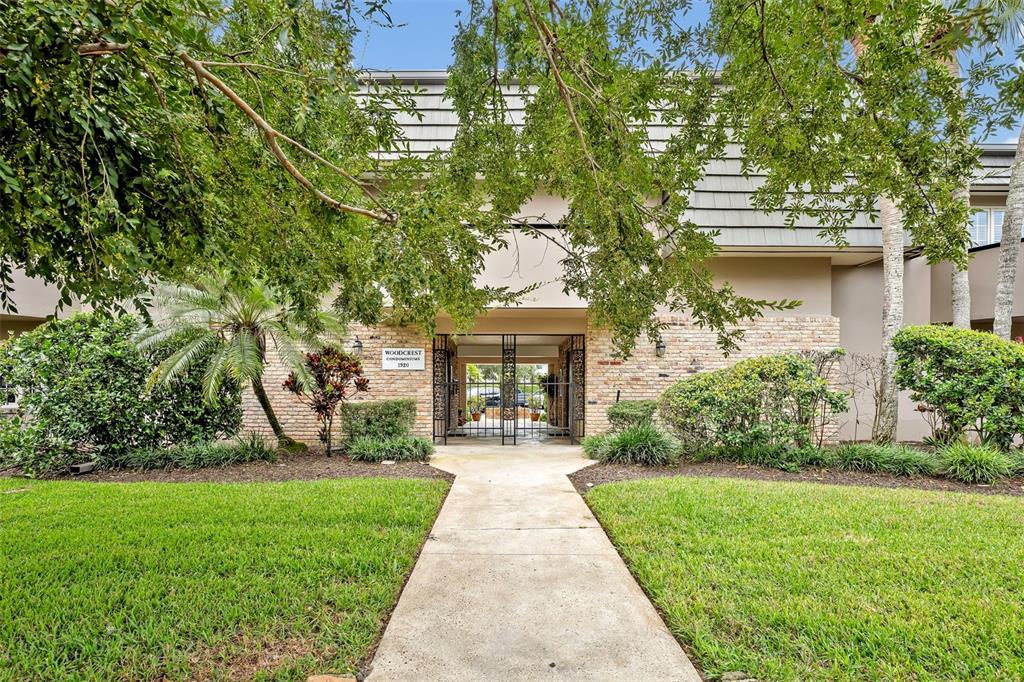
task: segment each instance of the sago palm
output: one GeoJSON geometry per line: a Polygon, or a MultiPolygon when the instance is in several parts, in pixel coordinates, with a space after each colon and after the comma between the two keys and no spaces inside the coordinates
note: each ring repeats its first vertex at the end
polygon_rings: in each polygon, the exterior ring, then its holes
{"type": "Polygon", "coordinates": [[[273,409],[262,380],[268,349],[273,347],[282,361],[301,377],[304,373],[303,350],[318,348],[340,337],[343,329],[337,317],[321,311],[311,316],[298,316],[290,308],[287,301],[268,285],[256,280],[233,285],[226,276],[215,274],[200,278],[194,285],[166,285],[159,288],[158,324],[139,333],[138,346],[145,348],[187,330],[189,341],[171,355],[154,370],[149,382],[167,382],[192,368],[198,362],[204,362],[203,390],[206,400],[215,401],[220,387],[226,379],[250,385],[275,435],[282,444],[290,443],[273,409]]]}

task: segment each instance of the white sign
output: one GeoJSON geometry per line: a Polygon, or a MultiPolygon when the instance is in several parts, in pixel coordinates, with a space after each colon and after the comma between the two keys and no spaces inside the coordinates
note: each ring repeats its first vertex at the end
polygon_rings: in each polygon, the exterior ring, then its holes
{"type": "Polygon", "coordinates": [[[382,348],[381,364],[382,370],[424,370],[425,366],[424,361],[424,349],[420,348],[382,348]]]}

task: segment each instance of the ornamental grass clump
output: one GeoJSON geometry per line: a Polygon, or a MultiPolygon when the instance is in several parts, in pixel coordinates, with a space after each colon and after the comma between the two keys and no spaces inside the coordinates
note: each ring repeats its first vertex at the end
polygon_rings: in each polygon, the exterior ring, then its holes
{"type": "Polygon", "coordinates": [[[274,449],[267,446],[264,440],[256,434],[252,434],[247,438],[238,442],[206,443],[180,445],[164,448],[146,448],[133,451],[123,456],[118,463],[118,467],[147,470],[173,467],[191,469],[226,466],[258,461],[276,461],[276,453],[274,449]]]}
{"type": "Polygon", "coordinates": [[[629,427],[619,432],[597,437],[604,439],[599,441],[590,441],[589,448],[585,443],[584,448],[588,455],[603,463],[644,465],[649,466],[667,466],[675,464],[679,461],[679,443],[668,434],[652,424],[642,424],[629,427]]]}
{"type": "Polygon", "coordinates": [[[939,463],[938,458],[933,452],[904,445],[889,445],[887,449],[884,461],[884,470],[889,473],[902,476],[934,476],[939,471],[939,463]]]}
{"type": "Polygon", "coordinates": [[[839,469],[851,471],[882,472],[900,476],[913,476],[917,475],[932,476],[939,472],[939,462],[937,456],[929,451],[900,444],[846,443],[833,450],[833,466],[839,469]]]}
{"type": "Polygon", "coordinates": [[[1017,463],[1010,456],[989,445],[976,446],[961,442],[956,442],[944,448],[940,453],[940,461],[941,473],[947,478],[969,484],[992,484],[1014,475],[1017,463]]]}
{"type": "Polygon", "coordinates": [[[382,439],[364,436],[355,439],[348,444],[348,453],[350,458],[355,461],[379,463],[385,461],[428,461],[434,450],[433,443],[427,439],[415,436],[400,436],[382,439]]]}
{"type": "Polygon", "coordinates": [[[834,448],[834,466],[840,470],[875,472],[883,470],[886,457],[884,447],[871,443],[846,443],[834,448]]]}
{"type": "Polygon", "coordinates": [[[594,460],[602,461],[604,457],[604,451],[608,444],[611,438],[611,434],[598,434],[584,437],[581,443],[582,448],[587,457],[594,460]]]}

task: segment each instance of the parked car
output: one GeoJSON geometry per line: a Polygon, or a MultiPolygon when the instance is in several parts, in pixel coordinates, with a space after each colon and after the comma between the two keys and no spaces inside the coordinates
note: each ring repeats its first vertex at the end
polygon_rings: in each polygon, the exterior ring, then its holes
{"type": "MultiPolygon", "coordinates": [[[[470,388],[467,393],[469,397],[476,395],[480,396],[484,399],[486,407],[500,407],[501,403],[501,397],[500,390],[495,388],[477,389],[470,388]]],[[[516,389],[515,406],[520,407],[527,407],[527,396],[522,390],[516,389]]]]}

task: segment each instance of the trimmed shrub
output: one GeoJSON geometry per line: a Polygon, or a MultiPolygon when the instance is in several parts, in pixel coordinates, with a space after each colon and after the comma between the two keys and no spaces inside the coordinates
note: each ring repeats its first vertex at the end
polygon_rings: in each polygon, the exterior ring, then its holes
{"type": "Polygon", "coordinates": [[[633,426],[648,425],[652,424],[657,406],[657,401],[649,400],[632,401],[624,400],[615,403],[608,408],[606,412],[612,431],[621,431],[633,426]]]}
{"type": "Polygon", "coordinates": [[[604,443],[592,448],[597,459],[603,463],[632,464],[651,466],[665,466],[677,463],[679,459],[679,445],[673,438],[652,424],[642,424],[629,427],[621,431],[608,435],[604,443]]]}
{"type": "Polygon", "coordinates": [[[911,398],[934,411],[939,424],[933,438],[938,442],[953,442],[966,431],[976,431],[982,441],[1004,450],[1010,449],[1015,437],[1024,433],[1024,345],[1000,339],[992,334],[944,326],[931,325],[904,328],[895,336],[893,345],[898,355],[896,380],[900,387],[911,391],[911,398]]]}
{"type": "Polygon", "coordinates": [[[94,458],[101,466],[113,466],[124,455],[135,450],[209,441],[236,433],[241,421],[240,395],[238,387],[227,381],[213,406],[202,399],[202,372],[190,373],[166,385],[147,391],[147,381],[155,365],[171,353],[181,339],[174,338],[144,354],[135,347],[134,337],[140,325],[135,318],[127,315],[114,318],[81,312],[64,320],[53,320],[0,346],[0,373],[17,396],[20,419],[14,423],[24,432],[20,437],[5,436],[0,454],[0,465],[17,466],[30,476],[60,470],[77,461],[94,458]]]}
{"type": "Polygon", "coordinates": [[[410,435],[416,419],[416,402],[411,399],[401,399],[397,400],[380,400],[346,403],[341,410],[342,429],[347,438],[353,440],[365,437],[380,439],[391,439],[410,435]]]}
{"type": "Polygon", "coordinates": [[[348,450],[349,457],[355,461],[374,462],[378,463],[385,460],[402,461],[427,461],[433,453],[434,447],[430,440],[415,436],[401,436],[381,439],[367,436],[362,436],[353,440],[349,443],[348,450]]]}
{"type": "Polygon", "coordinates": [[[961,442],[956,442],[946,447],[940,452],[941,472],[947,478],[970,484],[992,484],[1013,475],[1015,470],[1015,462],[1010,456],[991,446],[986,445],[974,446],[961,442]]]}
{"type": "Polygon", "coordinates": [[[758,446],[787,446],[801,448],[814,442],[814,431],[823,410],[833,413],[846,410],[847,398],[845,393],[830,390],[826,380],[817,375],[814,363],[795,355],[775,355],[744,360],[729,368],[695,375],[674,384],[662,395],[659,406],[661,419],[673,432],[687,451],[693,452],[710,447],[724,447],[737,453],[758,446]]]}
{"type": "Polygon", "coordinates": [[[276,452],[266,445],[262,438],[254,435],[238,443],[207,443],[176,445],[166,448],[151,448],[135,450],[122,457],[118,465],[125,468],[146,469],[154,469],[174,467],[193,469],[212,467],[219,467],[256,461],[276,461],[276,452]]]}

